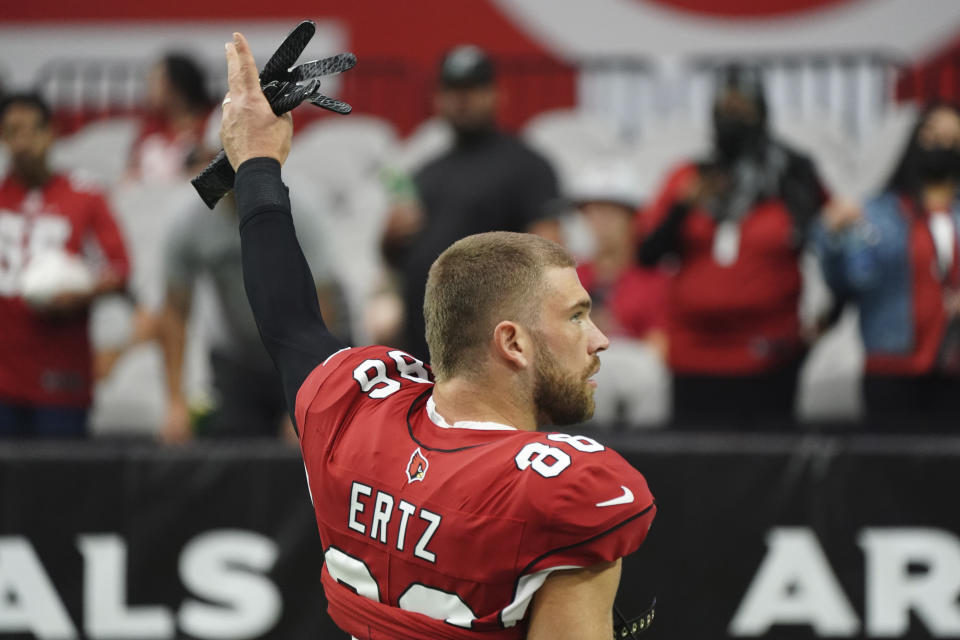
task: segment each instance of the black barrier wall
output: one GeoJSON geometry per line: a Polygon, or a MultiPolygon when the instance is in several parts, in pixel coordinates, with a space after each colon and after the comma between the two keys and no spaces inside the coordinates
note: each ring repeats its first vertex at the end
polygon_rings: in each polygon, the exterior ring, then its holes
{"type": "MultiPolygon", "coordinates": [[[[645,545],[625,562],[618,602],[625,614],[639,613],[655,595],[658,601],[656,624],[645,637],[652,639],[801,638],[911,638],[960,637],[960,509],[955,495],[960,485],[960,438],[781,437],[645,434],[628,438],[592,434],[619,451],[644,473],[658,501],[659,513],[645,545]]],[[[68,445],[6,444],[0,453],[0,638],[198,638],[345,638],[327,619],[319,579],[322,555],[298,452],[280,444],[204,443],[183,449],[97,443],[68,445]]]]}

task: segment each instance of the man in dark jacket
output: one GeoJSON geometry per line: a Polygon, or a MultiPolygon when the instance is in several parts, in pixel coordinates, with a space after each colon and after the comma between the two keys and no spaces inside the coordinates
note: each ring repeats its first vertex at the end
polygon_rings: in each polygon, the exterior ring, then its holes
{"type": "Polygon", "coordinates": [[[405,325],[400,342],[407,351],[420,358],[428,359],[424,332],[423,307],[425,284],[429,267],[445,248],[463,237],[487,231],[530,231],[557,241],[559,234],[557,223],[549,218],[549,204],[558,197],[557,179],[553,170],[545,160],[515,137],[498,130],[496,120],[498,96],[493,62],[485,52],[470,44],[452,49],[441,61],[435,104],[437,113],[451,125],[455,136],[454,147],[423,167],[414,177],[420,212],[409,224],[390,227],[383,243],[388,259],[402,276],[402,297],[405,309],[405,325]]]}

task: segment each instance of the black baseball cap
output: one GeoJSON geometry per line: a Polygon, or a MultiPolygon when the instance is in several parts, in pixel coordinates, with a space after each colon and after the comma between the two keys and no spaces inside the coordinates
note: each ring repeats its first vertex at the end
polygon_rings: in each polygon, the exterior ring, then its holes
{"type": "Polygon", "coordinates": [[[465,88],[489,85],[493,83],[495,72],[493,63],[487,52],[477,46],[466,44],[452,48],[442,59],[439,71],[439,84],[446,88],[465,88]]]}

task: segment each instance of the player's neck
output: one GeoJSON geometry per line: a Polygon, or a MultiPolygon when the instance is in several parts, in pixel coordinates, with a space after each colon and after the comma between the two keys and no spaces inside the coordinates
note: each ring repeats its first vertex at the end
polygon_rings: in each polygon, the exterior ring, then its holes
{"type": "Polygon", "coordinates": [[[433,399],[438,413],[450,424],[463,421],[492,422],[515,427],[520,430],[533,431],[537,429],[536,414],[531,401],[527,400],[513,387],[502,384],[478,382],[478,380],[455,377],[437,383],[434,388],[433,399]]]}

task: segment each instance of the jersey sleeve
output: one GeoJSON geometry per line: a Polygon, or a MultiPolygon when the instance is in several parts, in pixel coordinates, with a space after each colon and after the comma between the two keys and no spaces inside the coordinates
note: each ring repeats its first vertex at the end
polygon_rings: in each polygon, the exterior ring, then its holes
{"type": "Polygon", "coordinates": [[[314,447],[318,441],[327,442],[336,437],[337,430],[343,426],[348,418],[362,403],[378,401],[400,392],[415,389],[419,392],[433,387],[433,377],[428,366],[403,351],[383,346],[370,346],[357,348],[346,348],[334,353],[309,374],[297,392],[295,413],[297,424],[302,426],[300,430],[301,446],[305,449],[309,439],[314,447]]]}
{"type": "Polygon", "coordinates": [[[601,446],[591,439],[553,434],[545,436],[539,443],[555,449],[534,448],[533,458],[546,465],[540,470],[550,474],[556,468],[557,460],[570,460],[569,465],[553,477],[543,476],[531,465],[528,481],[529,519],[522,543],[519,575],[525,575],[550,569],[569,567],[584,567],[617,560],[637,550],[646,538],[656,512],[655,502],[644,477],[618,454],[605,446],[601,451],[573,451],[561,441],[549,439],[560,436],[580,444],[589,443],[601,446]]]}

